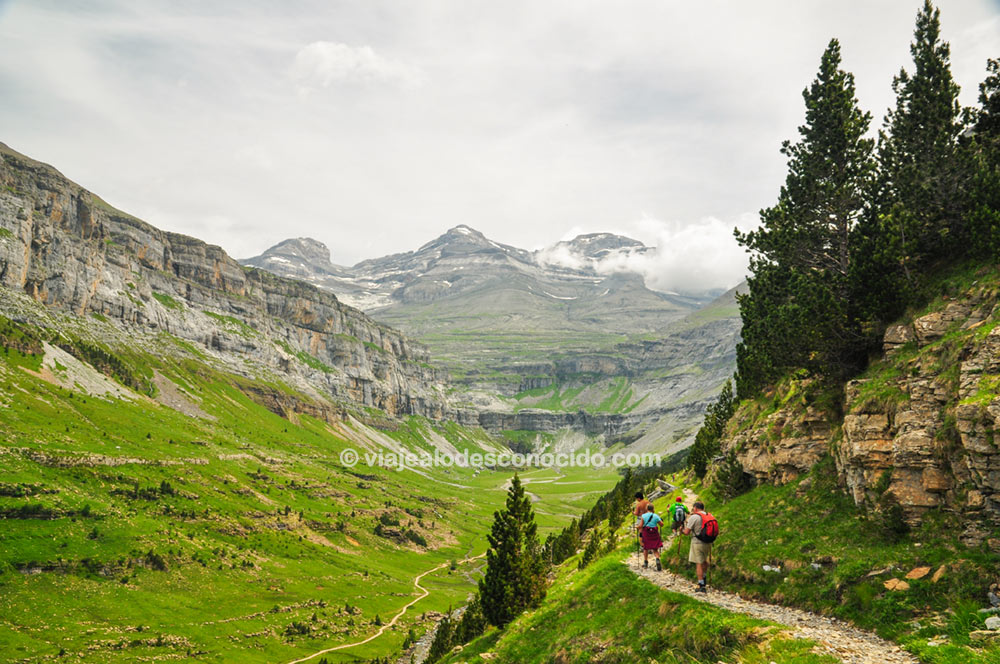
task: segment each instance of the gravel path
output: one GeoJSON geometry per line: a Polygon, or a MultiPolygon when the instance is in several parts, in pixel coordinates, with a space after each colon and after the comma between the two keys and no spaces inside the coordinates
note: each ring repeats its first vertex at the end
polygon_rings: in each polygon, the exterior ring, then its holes
{"type": "Polygon", "coordinates": [[[745,599],[735,594],[710,588],[707,594],[694,594],[694,584],[665,570],[658,573],[653,567],[642,569],[640,557],[632,555],[625,561],[629,568],[637,575],[663,588],[739,613],[787,626],[791,637],[815,640],[818,644],[817,652],[834,656],[846,664],[918,664],[918,660],[895,645],[870,633],[833,618],[825,617],[802,610],[774,605],[745,599]]]}

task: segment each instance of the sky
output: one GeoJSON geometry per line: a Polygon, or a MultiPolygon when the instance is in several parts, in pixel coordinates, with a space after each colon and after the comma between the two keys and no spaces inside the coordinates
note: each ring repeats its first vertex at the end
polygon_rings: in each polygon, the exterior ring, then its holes
{"type": "MultiPolygon", "coordinates": [[[[648,281],[665,290],[731,287],[746,273],[746,255],[732,238],[732,228],[753,228],[759,210],[774,203],[786,169],[779,147],[805,118],[801,92],[815,76],[822,51],[833,36],[842,43],[845,68],[856,75],[859,100],[877,128],[892,100],[891,77],[910,62],[909,47],[919,0],[702,1],[654,0],[478,0],[96,1],[0,0],[0,142],[56,168],[114,205],[159,227],[218,243],[236,258],[249,257],[288,237],[314,237],[330,246],[333,262],[343,265],[416,248],[458,224],[467,224],[499,242],[533,250],[585,232],[619,232],[659,248],[657,260],[642,264],[648,281]]],[[[942,32],[952,49],[952,68],[965,104],[974,104],[987,57],[1000,57],[1000,0],[941,0],[942,32]]]]}

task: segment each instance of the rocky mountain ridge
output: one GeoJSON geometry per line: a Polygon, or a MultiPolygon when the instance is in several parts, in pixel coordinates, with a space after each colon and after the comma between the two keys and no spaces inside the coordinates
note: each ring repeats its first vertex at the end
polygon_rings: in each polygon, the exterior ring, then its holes
{"type": "Polygon", "coordinates": [[[740,325],[734,290],[706,304],[702,299],[651,291],[640,274],[626,270],[631,258],[656,252],[633,239],[609,233],[588,234],[533,252],[495,242],[469,226],[461,224],[415,250],[362,262],[350,268],[331,264],[328,247],[307,237],[285,241],[244,263],[308,281],[368,307],[372,316],[427,344],[455,383],[471,394],[491,394],[516,400],[513,404],[477,399],[487,428],[554,430],[567,427],[659,449],[687,444],[703,410],[733,370],[740,325]]]}
{"type": "MultiPolygon", "coordinates": [[[[293,276],[333,292],[345,302],[369,312],[401,305],[429,302],[504,284],[512,279],[523,284],[525,292],[537,296],[566,301],[584,298],[616,296],[619,284],[635,285],[637,274],[628,271],[624,266],[629,256],[656,252],[636,240],[608,233],[587,234],[537,251],[530,251],[495,242],[468,225],[458,225],[415,250],[363,261],[351,267],[332,264],[328,246],[313,238],[297,238],[284,240],[257,256],[239,261],[245,265],[265,269],[283,276],[293,276]],[[611,271],[597,269],[602,262],[616,262],[624,267],[611,271]],[[608,279],[614,275],[629,275],[633,278],[608,279]]],[[[639,288],[630,297],[641,297],[647,305],[674,314],[694,310],[718,293],[710,292],[689,296],[648,290],[639,278],[639,288]]]]}
{"type": "MultiPolygon", "coordinates": [[[[218,247],[178,234],[162,231],[116,209],[47,166],[3,146],[0,152],[0,288],[5,291],[0,313],[8,318],[58,328],[32,302],[96,328],[88,333],[97,343],[150,344],[163,335],[205,350],[230,371],[253,377],[272,377],[318,399],[313,405],[274,390],[255,390],[254,398],[277,412],[303,412],[328,417],[326,402],[378,408],[391,416],[412,414],[454,421],[496,432],[512,428],[544,431],[575,430],[610,441],[648,438],[645,445],[654,449],[689,435],[702,407],[730,372],[738,330],[732,299],[721,298],[721,315],[712,314],[712,306],[679,319],[672,338],[619,343],[581,353],[547,354],[539,361],[497,356],[496,366],[512,365],[516,382],[507,394],[558,383],[571,387],[574,381],[632,380],[619,407],[595,409],[578,405],[554,410],[498,400],[492,391],[455,392],[449,389],[447,375],[430,364],[427,348],[399,332],[340,302],[335,295],[304,282],[239,264],[218,247]]],[[[475,251],[481,260],[525,263],[527,252],[496,245],[470,230],[459,229],[443,240],[425,245],[422,256],[388,257],[387,264],[425,260],[436,262],[475,251]]],[[[292,240],[282,244],[279,252],[336,273],[326,249],[309,240],[292,240]]],[[[620,248],[641,249],[636,242],[614,236],[593,236],[584,250],[595,256],[620,248]]],[[[607,399],[598,388],[571,388],[595,394],[594,403],[607,399]]],[[[512,336],[511,345],[517,349],[525,337],[512,336]]],[[[562,349],[561,335],[552,339],[562,349]]]]}
{"type": "MultiPolygon", "coordinates": [[[[186,236],[163,231],[111,207],[46,164],[39,163],[0,144],[0,288],[26,293],[44,306],[75,315],[105,317],[125,328],[147,334],[165,333],[223,354],[234,368],[253,362],[267,370],[290,376],[330,398],[378,408],[392,415],[413,414],[441,417],[449,414],[442,391],[443,376],[427,363],[428,351],[399,332],[338,301],[336,297],[311,285],[241,266],[220,248],[186,236]]],[[[5,297],[4,304],[14,306],[17,298],[5,297]]],[[[23,309],[6,313],[13,316],[26,315],[23,309]]]]}

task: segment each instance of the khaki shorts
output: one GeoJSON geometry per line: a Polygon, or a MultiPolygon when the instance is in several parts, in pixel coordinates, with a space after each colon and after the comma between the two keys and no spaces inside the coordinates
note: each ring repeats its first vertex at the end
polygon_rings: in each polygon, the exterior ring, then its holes
{"type": "Polygon", "coordinates": [[[701,564],[707,562],[711,552],[712,547],[712,543],[706,543],[692,536],[689,554],[689,562],[701,564]]]}

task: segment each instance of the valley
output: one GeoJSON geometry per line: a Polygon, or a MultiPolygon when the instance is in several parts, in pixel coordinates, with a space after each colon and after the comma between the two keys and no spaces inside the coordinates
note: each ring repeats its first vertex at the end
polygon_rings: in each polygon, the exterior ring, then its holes
{"type": "Polygon", "coordinates": [[[0,145],[0,664],[473,664],[1000,664],[1000,60],[996,59],[997,3],[973,1],[942,13],[930,0],[920,1],[904,66],[899,3],[758,6],[655,3],[636,8],[447,3],[189,4],[35,3],[0,3],[4,140],[0,145]]]}
{"type": "Polygon", "coordinates": [[[739,333],[739,316],[735,296],[742,286],[724,293],[708,291],[686,295],[649,290],[638,273],[628,271],[629,259],[656,251],[629,238],[606,233],[586,235],[533,252],[498,243],[462,224],[412,252],[364,261],[350,268],[333,264],[326,244],[309,238],[289,239],[241,263],[314,284],[424,344],[437,365],[448,373],[451,402],[480,411],[480,424],[491,430],[557,430],[572,428],[592,434],[606,432],[612,442],[621,441],[646,451],[673,453],[689,445],[702,412],[732,372],[739,333]]]}
{"type": "MultiPolygon", "coordinates": [[[[5,661],[25,662],[68,657],[80,663],[192,658],[201,661],[290,661],[336,645],[359,644],[326,654],[328,662],[392,656],[409,636],[422,634],[447,607],[463,605],[473,589],[493,512],[502,504],[512,469],[475,467],[397,468],[345,464],[340,453],[510,452],[509,444],[577,451],[622,449],[602,434],[572,426],[508,430],[500,423],[484,429],[479,409],[450,395],[448,379],[425,348],[307,284],[240,267],[216,247],[156,229],[113,208],[44,165],[4,147],[0,151],[0,436],[0,543],[0,641],[5,661]],[[413,578],[424,571],[425,595],[414,597],[413,578]]],[[[543,534],[559,529],[617,481],[618,473],[612,468],[525,469],[543,534]]]]}

